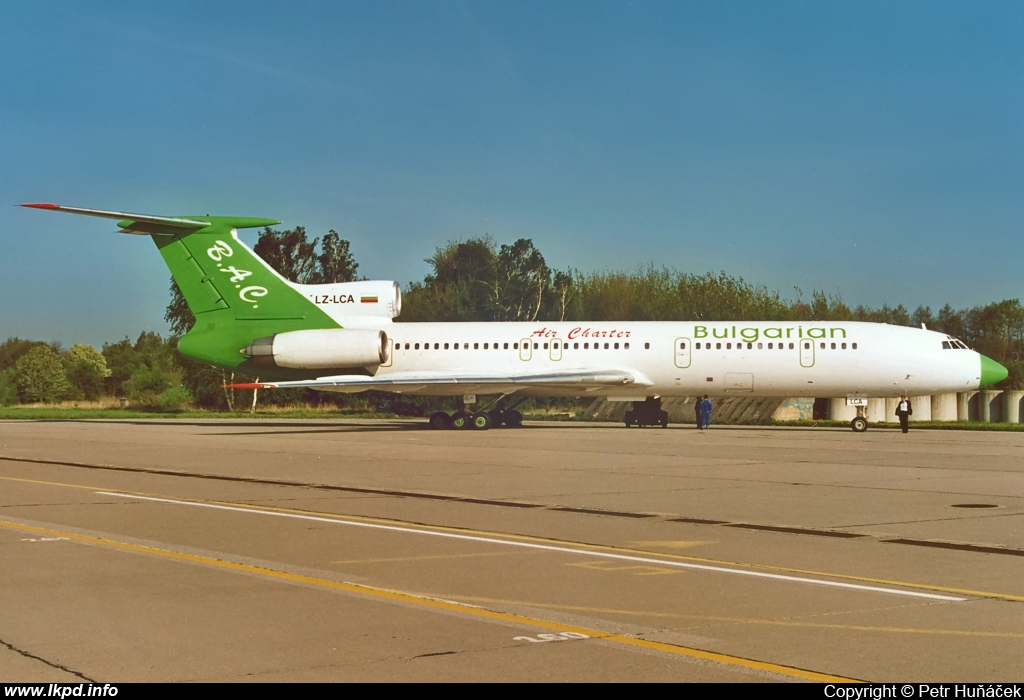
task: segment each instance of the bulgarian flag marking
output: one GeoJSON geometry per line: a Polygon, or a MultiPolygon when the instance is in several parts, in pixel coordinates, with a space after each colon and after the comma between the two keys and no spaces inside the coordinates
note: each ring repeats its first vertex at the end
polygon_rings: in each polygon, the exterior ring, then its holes
{"type": "Polygon", "coordinates": [[[378,303],[378,296],[360,296],[360,302],[365,304],[366,303],[371,303],[375,304],[378,303]]]}

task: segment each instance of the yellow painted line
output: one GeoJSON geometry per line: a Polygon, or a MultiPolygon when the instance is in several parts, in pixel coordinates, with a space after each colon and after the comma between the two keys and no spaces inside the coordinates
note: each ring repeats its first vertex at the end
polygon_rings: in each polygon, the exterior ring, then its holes
{"type": "MultiPolygon", "coordinates": [[[[897,580],[762,564],[690,556],[622,547],[569,541],[542,537],[500,533],[491,531],[416,523],[391,519],[339,514],[319,511],[286,508],[267,505],[255,506],[249,503],[200,499],[189,499],[195,502],[247,509],[332,518],[342,522],[346,520],[384,525],[407,527],[411,525],[424,530],[489,537],[502,538],[512,541],[528,542],[558,546],[569,545],[583,549],[650,557],[655,556],[671,560],[707,564],[717,566],[731,566],[749,569],[815,576],[844,580],[984,598],[1024,602],[1024,595],[1020,595],[897,580]]],[[[142,497],[174,499],[178,497],[148,492],[132,491],[11,477],[0,476],[0,480],[12,481],[95,491],[103,490],[142,497]]]]}
{"type": "Polygon", "coordinates": [[[191,554],[74,533],[65,532],[0,520],[0,527],[42,535],[64,537],[71,540],[103,547],[209,566],[235,572],[253,574],[270,579],[315,586],[468,615],[485,619],[558,631],[571,632],[606,641],[734,666],[801,679],[822,682],[858,682],[853,679],[676,645],[634,638],[628,636],[485,609],[473,605],[359,584],[334,581],[191,554]]]}
{"type": "Polygon", "coordinates": [[[645,576],[656,575],[671,575],[683,573],[681,570],[649,565],[619,564],[612,561],[589,561],[565,564],[569,566],[605,572],[626,573],[645,576]]]}
{"type": "Polygon", "coordinates": [[[724,616],[698,615],[670,612],[607,608],[493,598],[461,595],[460,600],[476,603],[521,606],[570,612],[652,618],[661,618],[743,624],[812,628],[908,634],[1016,639],[1024,639],[1024,633],[1012,632],[1000,632],[931,628],[911,628],[821,623],[751,618],[740,618],[724,616]]]}
{"type": "Polygon", "coordinates": [[[718,541],[665,541],[660,540],[656,541],[635,541],[631,543],[635,547],[656,547],[674,549],[682,549],[718,543],[718,541]]]}

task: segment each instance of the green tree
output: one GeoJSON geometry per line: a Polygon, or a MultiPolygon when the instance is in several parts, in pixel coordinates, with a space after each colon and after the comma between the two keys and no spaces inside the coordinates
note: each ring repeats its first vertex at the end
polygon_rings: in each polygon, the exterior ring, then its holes
{"type": "Polygon", "coordinates": [[[402,321],[487,321],[494,320],[493,306],[490,301],[497,262],[495,243],[488,236],[461,241],[451,241],[444,246],[436,249],[434,255],[424,261],[432,266],[432,272],[425,277],[422,283],[412,283],[403,298],[402,321]]]}
{"type": "Polygon", "coordinates": [[[75,398],[77,393],[66,377],[63,363],[59,354],[48,345],[37,345],[22,356],[16,364],[14,380],[17,388],[19,400],[23,403],[41,402],[54,403],[64,400],[75,398]]]}
{"type": "Polygon", "coordinates": [[[492,319],[502,321],[535,321],[540,313],[551,284],[551,272],[543,256],[530,239],[521,238],[510,245],[502,245],[497,255],[495,269],[491,278],[489,302],[493,309],[492,319]]]}
{"type": "Polygon", "coordinates": [[[342,239],[336,231],[330,230],[323,238],[321,242],[321,253],[316,257],[317,266],[308,283],[313,284],[326,284],[350,282],[357,280],[358,265],[350,251],[350,245],[349,241],[342,239]]]}
{"type": "Polygon", "coordinates": [[[316,275],[318,262],[316,252],[318,239],[308,240],[303,226],[291,230],[279,231],[266,226],[253,250],[264,261],[288,280],[304,284],[309,283],[316,275]]]}
{"type": "Polygon", "coordinates": [[[111,371],[107,368],[106,361],[103,355],[93,347],[88,345],[76,344],[63,355],[63,361],[66,375],[71,384],[88,400],[95,400],[103,394],[105,378],[111,376],[111,371]]]}
{"type": "Polygon", "coordinates": [[[19,359],[34,347],[45,344],[38,341],[33,341],[25,340],[15,337],[10,337],[0,347],[0,371],[6,370],[14,367],[19,359]]]}
{"type": "Polygon", "coordinates": [[[18,392],[15,369],[12,367],[7,369],[0,371],[0,406],[10,406],[18,403],[18,392]]]}

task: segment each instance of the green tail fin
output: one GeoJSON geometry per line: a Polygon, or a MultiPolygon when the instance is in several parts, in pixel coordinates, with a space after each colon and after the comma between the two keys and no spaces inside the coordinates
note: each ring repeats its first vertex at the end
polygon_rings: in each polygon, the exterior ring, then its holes
{"type": "Polygon", "coordinates": [[[197,216],[170,217],[78,208],[42,203],[21,206],[118,220],[122,232],[151,236],[196,319],[196,325],[179,341],[179,352],[192,358],[222,367],[260,373],[261,368],[249,366],[251,362],[241,351],[255,339],[293,330],[337,328],[338,324],[260,258],[237,237],[236,229],[270,226],[281,222],[262,218],[197,216]]]}

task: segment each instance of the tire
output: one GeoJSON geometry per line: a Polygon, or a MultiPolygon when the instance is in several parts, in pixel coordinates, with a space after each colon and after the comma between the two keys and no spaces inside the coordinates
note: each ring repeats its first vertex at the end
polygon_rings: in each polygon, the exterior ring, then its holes
{"type": "Polygon", "coordinates": [[[865,418],[858,416],[851,420],[850,426],[853,431],[858,433],[867,431],[868,424],[865,418]]]}
{"type": "Polygon", "coordinates": [[[504,411],[504,422],[507,427],[521,427],[523,419],[522,414],[517,410],[504,411]]]}
{"type": "Polygon", "coordinates": [[[635,421],[635,416],[633,411],[626,411],[624,418],[624,423],[627,428],[632,427],[635,421]]]}
{"type": "Polygon", "coordinates": [[[660,422],[662,428],[667,428],[669,422],[668,419],[668,413],[665,411],[661,411],[660,422]]]}
{"type": "Polygon", "coordinates": [[[451,428],[451,418],[446,412],[434,412],[429,419],[429,424],[432,429],[439,430],[451,428]]]}
{"type": "Polygon", "coordinates": [[[489,411],[488,414],[491,420],[491,426],[496,428],[501,426],[504,421],[504,415],[502,411],[495,409],[496,410],[489,411]]]}
{"type": "Polygon", "coordinates": [[[470,426],[470,414],[463,411],[458,411],[451,416],[451,427],[455,429],[464,429],[470,426]]]}
{"type": "Polygon", "coordinates": [[[479,430],[486,430],[490,428],[492,424],[490,414],[481,412],[483,413],[477,413],[470,416],[470,422],[472,429],[479,430]]]}

